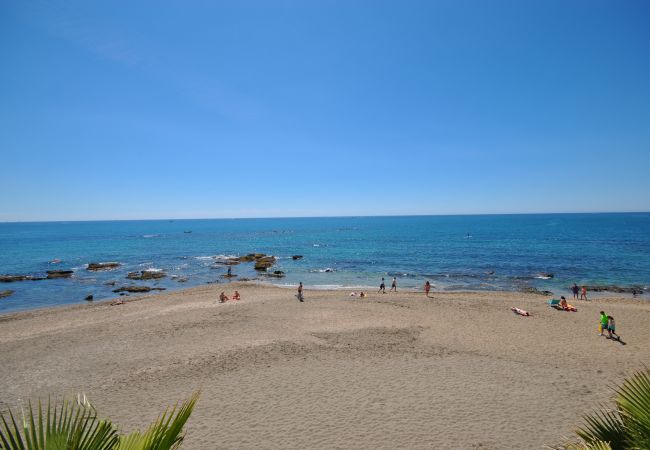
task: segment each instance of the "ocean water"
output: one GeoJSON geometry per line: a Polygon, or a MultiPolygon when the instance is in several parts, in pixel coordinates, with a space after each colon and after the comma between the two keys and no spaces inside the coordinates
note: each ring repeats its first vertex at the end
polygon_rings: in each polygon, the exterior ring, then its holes
{"type": "Polygon", "coordinates": [[[73,278],[0,283],[0,290],[10,289],[16,291],[10,297],[0,298],[0,312],[84,302],[84,296],[92,294],[96,300],[117,297],[112,288],[132,284],[178,289],[209,283],[228,283],[222,276],[228,268],[214,264],[222,257],[256,252],[274,255],[279,258],[273,270],[283,270],[287,276],[277,280],[258,275],[249,262],[234,266],[231,271],[239,277],[256,278],[278,285],[294,285],[301,281],[307,286],[315,288],[377,288],[381,277],[385,277],[388,285],[395,275],[401,288],[417,288],[428,278],[437,290],[519,290],[529,287],[561,293],[572,283],[596,285],[650,286],[650,213],[619,213],[613,214],[577,214],[307,218],[14,223],[0,223],[0,274],[20,274],[44,276],[46,270],[74,269],[73,278]],[[152,268],[164,270],[169,277],[154,281],[132,281],[125,278],[127,272],[152,268]],[[86,271],[88,262],[118,261],[123,265],[119,269],[103,272],[86,271]],[[540,273],[553,273],[553,278],[544,280],[540,273]],[[291,255],[303,255],[302,259],[294,261],[291,255]]]}

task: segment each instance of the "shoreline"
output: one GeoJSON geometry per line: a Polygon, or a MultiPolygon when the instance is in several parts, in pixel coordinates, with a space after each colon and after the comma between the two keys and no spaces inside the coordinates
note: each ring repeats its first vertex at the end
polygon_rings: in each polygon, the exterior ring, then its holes
{"type": "MultiPolygon", "coordinates": [[[[244,281],[235,281],[223,283],[208,283],[201,285],[189,287],[180,287],[176,289],[166,289],[162,291],[152,291],[142,294],[119,296],[89,301],[84,301],[10,311],[0,312],[0,323],[7,320],[13,320],[12,316],[25,315],[32,313],[39,314],[50,310],[71,309],[84,309],[95,306],[104,306],[112,302],[119,300],[125,303],[139,301],[158,296],[190,294],[194,291],[216,286],[215,290],[221,288],[232,289],[231,286],[254,286],[276,288],[290,291],[297,289],[297,284],[277,284],[260,280],[248,280],[244,281]]],[[[449,290],[436,290],[432,288],[430,292],[434,294],[490,294],[494,295],[507,294],[531,295],[546,299],[561,296],[561,293],[545,294],[541,292],[531,292],[511,290],[473,290],[469,289],[449,290]]],[[[621,293],[604,291],[590,293],[588,302],[600,300],[618,301],[616,300],[650,301],[650,293],[646,292],[635,297],[627,293],[621,293]]],[[[340,286],[334,287],[330,285],[320,286],[313,286],[305,285],[305,290],[319,292],[343,292],[367,290],[367,293],[376,294],[377,286],[340,286]]],[[[416,288],[399,288],[398,293],[423,294],[423,290],[416,288]]],[[[569,293],[564,293],[569,302],[569,293]]],[[[581,303],[585,300],[573,300],[581,303]]]]}

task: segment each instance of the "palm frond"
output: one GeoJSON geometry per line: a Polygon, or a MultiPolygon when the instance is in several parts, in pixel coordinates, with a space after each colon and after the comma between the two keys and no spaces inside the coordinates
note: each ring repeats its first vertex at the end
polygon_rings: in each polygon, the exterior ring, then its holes
{"type": "Polygon", "coordinates": [[[599,441],[594,441],[587,444],[571,444],[564,449],[568,450],[612,450],[612,448],[607,442],[599,441]]]}
{"type": "Polygon", "coordinates": [[[179,448],[184,438],[183,428],[192,412],[195,405],[198,400],[200,393],[196,392],[186,401],[182,404],[179,409],[177,404],[170,410],[166,410],[145,432],[135,431],[125,436],[121,436],[119,442],[118,450],[170,450],[179,448]]]}
{"type": "Polygon", "coordinates": [[[576,434],[588,444],[599,442],[608,442],[612,450],[625,450],[626,446],[626,431],[622,420],[617,411],[611,411],[603,409],[585,417],[585,425],[576,430],[576,434]]]}
{"type": "Polygon", "coordinates": [[[630,447],[643,449],[650,448],[650,371],[646,371],[637,373],[625,382],[618,390],[616,400],[622,420],[627,431],[630,447]]]}
{"type": "Polygon", "coordinates": [[[7,413],[0,415],[0,450],[110,450],[117,445],[118,437],[116,428],[109,422],[98,419],[95,409],[85,397],[74,402],[63,399],[60,406],[53,405],[49,399],[45,412],[40,400],[36,412],[30,401],[27,411],[22,413],[22,430],[17,424],[13,413],[10,408],[7,413]]]}

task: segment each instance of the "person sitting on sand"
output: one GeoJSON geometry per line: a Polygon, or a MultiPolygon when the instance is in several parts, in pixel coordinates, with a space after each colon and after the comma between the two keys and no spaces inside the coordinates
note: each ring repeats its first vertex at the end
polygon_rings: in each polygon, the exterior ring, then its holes
{"type": "Polygon", "coordinates": [[[219,297],[219,303],[223,303],[230,299],[225,295],[226,294],[222,291],[219,297]]]}
{"type": "Polygon", "coordinates": [[[608,321],[607,325],[607,329],[609,336],[610,340],[615,338],[612,336],[616,336],[616,339],[620,341],[620,336],[614,331],[616,331],[615,322],[614,318],[611,316],[607,316],[608,321]]]}
{"type": "Polygon", "coordinates": [[[241,298],[239,292],[236,290],[235,290],[232,297],[232,300],[240,300],[241,298]]]}
{"type": "Polygon", "coordinates": [[[560,308],[565,309],[565,310],[568,309],[568,304],[565,297],[563,296],[561,296],[561,299],[559,304],[560,308]]]}
{"type": "Polygon", "coordinates": [[[359,297],[364,298],[366,297],[366,295],[362,290],[359,295],[359,297]]]}

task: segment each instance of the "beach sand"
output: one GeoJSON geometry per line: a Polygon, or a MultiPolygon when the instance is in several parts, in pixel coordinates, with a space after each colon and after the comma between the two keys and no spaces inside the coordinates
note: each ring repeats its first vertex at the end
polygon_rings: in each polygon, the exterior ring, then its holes
{"type": "Polygon", "coordinates": [[[545,306],[546,297],[508,292],[437,293],[429,300],[421,293],[371,294],[367,299],[349,297],[349,291],[306,291],[306,303],[298,303],[293,290],[250,284],[230,284],[227,293],[240,289],[242,301],[217,304],[218,293],[227,286],[214,285],[131,299],[123,305],[110,306],[108,302],[0,315],[0,409],[17,405],[20,400],[53,394],[85,392],[103,415],[124,426],[125,431],[145,426],[168,406],[200,389],[202,396],[187,426],[185,449],[246,448],[342,448],[531,449],[559,443],[580,423],[581,416],[612,397],[612,387],[650,361],[650,303],[643,300],[603,298],[589,302],[575,302],[578,313],[560,312],[545,306]],[[614,316],[626,346],[597,335],[598,312],[602,309],[614,316]],[[509,311],[512,305],[528,310],[533,317],[520,317],[509,311]]]}

